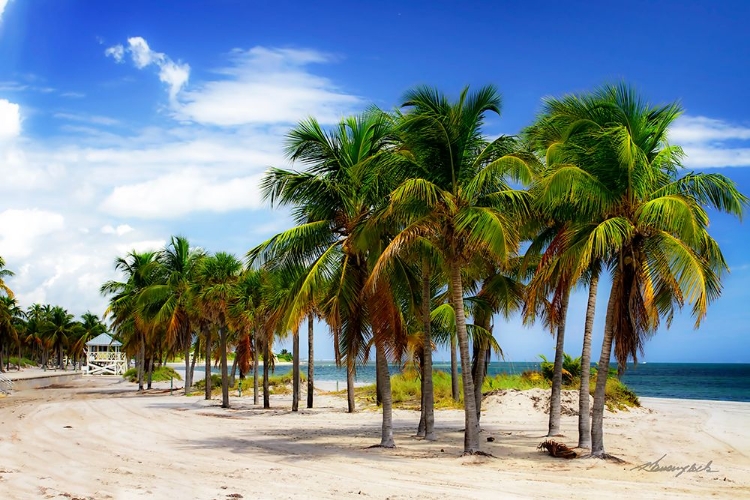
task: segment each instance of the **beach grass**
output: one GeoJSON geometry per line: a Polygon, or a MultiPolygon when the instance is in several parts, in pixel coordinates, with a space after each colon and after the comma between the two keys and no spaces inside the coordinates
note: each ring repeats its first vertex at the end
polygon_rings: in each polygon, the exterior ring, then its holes
{"type": "MultiPolygon", "coordinates": [[[[173,368],[166,366],[162,366],[154,369],[152,375],[152,382],[159,382],[170,381],[171,379],[182,380],[182,377],[173,368]]],[[[123,377],[131,382],[137,382],[137,368],[129,368],[123,375],[123,377]]],[[[144,372],[144,381],[147,380],[148,374],[144,372]]]]}

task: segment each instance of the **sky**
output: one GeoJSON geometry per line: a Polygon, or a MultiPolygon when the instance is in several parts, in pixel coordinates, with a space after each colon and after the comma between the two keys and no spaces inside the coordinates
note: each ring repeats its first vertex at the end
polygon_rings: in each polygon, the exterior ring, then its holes
{"type": "MultiPolygon", "coordinates": [[[[497,85],[503,96],[503,113],[486,120],[487,135],[515,134],[533,121],[544,97],[589,90],[603,83],[628,81],[651,103],[680,102],[686,111],[670,131],[670,142],[685,147],[685,170],[718,172],[730,176],[745,194],[750,194],[750,65],[750,2],[576,2],[385,1],[376,3],[215,0],[96,2],[92,0],[0,0],[0,255],[17,275],[7,281],[24,307],[36,302],[62,305],[75,314],[104,312],[107,300],[97,292],[104,281],[115,278],[114,259],[132,250],[160,249],[174,233],[188,237],[193,245],[243,256],[250,248],[292,225],[287,211],[271,209],[259,193],[259,182],[268,166],[289,167],[282,150],[285,132],[309,115],[328,126],[373,104],[392,110],[408,88],[427,83],[454,97],[465,86],[497,85]]],[[[721,246],[730,267],[721,298],[710,306],[707,318],[697,330],[688,310],[678,316],[669,330],[661,328],[647,344],[645,360],[652,362],[750,362],[750,232],[747,222],[712,213],[711,233],[721,246]]],[[[554,352],[554,339],[539,326],[524,327],[518,318],[496,318],[494,330],[508,361],[532,361],[554,352]]],[[[586,297],[582,289],[573,295],[567,325],[566,352],[580,354],[586,297]]],[[[331,337],[324,325],[316,325],[316,358],[332,359],[331,337]]],[[[601,284],[593,345],[600,347],[608,288],[601,284]]],[[[435,359],[448,359],[443,348],[435,359]]]]}

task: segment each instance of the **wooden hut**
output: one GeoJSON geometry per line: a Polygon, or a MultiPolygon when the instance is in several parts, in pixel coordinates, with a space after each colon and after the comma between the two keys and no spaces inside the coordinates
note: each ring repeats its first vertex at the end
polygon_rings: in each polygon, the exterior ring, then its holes
{"type": "Polygon", "coordinates": [[[125,353],[120,351],[122,344],[105,333],[103,333],[86,343],[86,359],[87,363],[85,367],[84,373],[88,375],[123,375],[127,368],[127,362],[125,353]]]}

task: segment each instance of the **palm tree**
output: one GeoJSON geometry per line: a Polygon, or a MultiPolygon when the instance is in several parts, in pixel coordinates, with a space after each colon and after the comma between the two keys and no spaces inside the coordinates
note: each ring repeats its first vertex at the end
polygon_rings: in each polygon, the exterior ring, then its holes
{"type": "Polygon", "coordinates": [[[383,254],[385,260],[392,259],[401,249],[423,238],[429,240],[440,254],[446,267],[445,272],[449,279],[449,289],[456,320],[456,330],[461,361],[466,426],[464,452],[470,455],[479,451],[479,445],[475,395],[472,379],[465,311],[462,271],[476,253],[503,263],[515,251],[519,238],[516,221],[528,211],[527,193],[511,188],[506,179],[528,182],[531,178],[531,172],[526,163],[517,156],[509,154],[508,139],[503,137],[487,144],[480,132],[484,117],[489,112],[500,113],[501,98],[494,87],[488,86],[470,94],[466,87],[456,102],[451,102],[435,89],[421,87],[409,92],[403,105],[408,111],[402,123],[403,130],[411,137],[410,146],[419,163],[430,168],[420,177],[411,178],[401,183],[391,194],[389,213],[400,219],[403,229],[393,240],[383,254]]]}
{"type": "Polygon", "coordinates": [[[194,287],[193,286],[198,266],[205,253],[199,249],[191,248],[187,238],[180,236],[172,236],[170,242],[163,251],[158,254],[157,261],[159,263],[161,279],[144,290],[144,300],[151,303],[151,307],[155,309],[154,321],[164,325],[166,329],[166,341],[168,345],[174,345],[179,342],[182,346],[185,359],[185,382],[184,389],[186,396],[191,389],[192,383],[190,365],[190,352],[193,342],[193,330],[190,317],[195,315],[192,304],[194,287]]]}
{"type": "Polygon", "coordinates": [[[325,132],[314,118],[302,122],[287,135],[286,157],[309,167],[303,172],[272,168],[263,180],[264,195],[275,205],[293,206],[293,214],[298,226],[274,236],[248,253],[249,262],[270,262],[277,268],[300,266],[306,271],[289,311],[290,318],[302,319],[317,302],[322,317],[330,326],[333,333],[337,364],[345,363],[347,368],[348,411],[354,412],[353,380],[357,361],[363,355],[367,340],[367,312],[363,291],[369,273],[366,250],[356,244],[356,233],[370,217],[375,207],[385,199],[390,187],[385,176],[372,166],[379,156],[387,150],[391,143],[389,119],[380,112],[371,112],[345,119],[330,132],[325,132]]]}
{"type": "Polygon", "coordinates": [[[23,310],[19,307],[16,299],[11,296],[0,296],[0,371],[4,372],[3,361],[3,352],[6,355],[5,362],[9,369],[11,352],[11,347],[14,343],[17,345],[19,358],[18,367],[20,371],[20,362],[21,354],[20,350],[21,342],[21,334],[23,327],[23,319],[24,315],[23,310]]]}
{"type": "Polygon", "coordinates": [[[119,257],[115,259],[115,269],[124,274],[125,281],[109,281],[103,284],[99,291],[104,295],[110,295],[110,301],[105,316],[112,316],[112,329],[123,341],[126,352],[138,352],[138,390],[142,391],[144,387],[144,370],[146,359],[146,349],[147,337],[151,327],[143,308],[142,293],[156,281],[158,268],[156,263],[157,253],[150,251],[139,253],[133,250],[123,258],[119,257]]]}
{"type": "Polygon", "coordinates": [[[219,349],[221,360],[222,388],[222,408],[229,408],[229,383],[227,361],[227,345],[229,333],[228,327],[230,311],[238,295],[237,285],[242,269],[242,263],[233,255],[223,252],[218,252],[213,255],[203,259],[197,271],[197,280],[200,284],[200,300],[203,304],[203,308],[218,330],[220,344],[219,349]]]}
{"type": "Polygon", "coordinates": [[[64,349],[69,345],[76,335],[80,333],[82,328],[80,323],[75,320],[73,315],[60,306],[54,306],[51,311],[49,318],[49,327],[45,332],[45,337],[52,347],[53,351],[57,353],[58,357],[58,365],[60,369],[65,369],[64,356],[64,349]]]}
{"type": "Polygon", "coordinates": [[[96,314],[88,311],[81,316],[80,324],[81,328],[78,335],[75,339],[71,348],[71,352],[75,365],[76,360],[80,369],[81,360],[83,356],[86,344],[90,340],[98,335],[107,331],[107,327],[96,314]]]}
{"type": "Polygon", "coordinates": [[[2,292],[6,295],[10,297],[14,296],[13,292],[6,284],[4,280],[6,278],[14,276],[13,272],[5,268],[6,264],[4,260],[0,255],[0,292],[2,292]]]}
{"type": "Polygon", "coordinates": [[[646,339],[655,332],[663,319],[670,325],[675,310],[690,302],[697,327],[706,314],[708,304],[721,294],[720,275],[728,269],[717,243],[708,235],[708,217],[705,206],[741,217],[748,200],[729,179],[719,174],[689,173],[679,176],[682,149],[667,143],[668,128],[683,110],[676,104],[653,106],[641,100],[633,89],[625,85],[607,85],[591,93],[546,100],[542,118],[559,130],[567,130],[568,139],[558,147],[559,153],[569,158],[564,167],[557,169],[543,181],[539,196],[552,207],[566,207],[577,214],[570,226],[570,238],[560,257],[573,282],[599,261],[609,268],[612,279],[594,399],[592,423],[592,455],[604,458],[603,419],[606,380],[613,345],[619,370],[623,372],[629,359],[636,361],[646,339]]]}

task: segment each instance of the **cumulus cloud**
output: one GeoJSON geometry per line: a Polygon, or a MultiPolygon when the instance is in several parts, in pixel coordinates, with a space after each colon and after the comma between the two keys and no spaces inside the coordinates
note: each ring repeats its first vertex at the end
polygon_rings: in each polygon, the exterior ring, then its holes
{"type": "Polygon", "coordinates": [[[0,212],[0,255],[8,258],[28,256],[33,250],[35,243],[39,237],[64,229],[64,218],[61,214],[42,210],[35,209],[10,209],[0,212]]]}
{"type": "Polygon", "coordinates": [[[20,135],[21,131],[21,123],[20,106],[17,104],[4,99],[0,99],[0,141],[12,139],[20,135]]]}
{"type": "Polygon", "coordinates": [[[126,53],[129,54],[136,68],[141,69],[154,65],[159,69],[159,80],[167,85],[170,98],[172,101],[189,80],[190,66],[179,61],[175,62],[165,54],[152,50],[145,39],[141,37],[132,37],[127,39],[127,47],[120,44],[105,49],[105,55],[112,58],[118,63],[123,61],[126,53]]]}
{"type": "Polygon", "coordinates": [[[128,233],[133,231],[134,229],[130,226],[126,224],[120,225],[114,227],[108,224],[101,228],[101,232],[104,234],[116,234],[117,236],[121,236],[128,233]]]}
{"type": "Polygon", "coordinates": [[[687,168],[739,167],[750,166],[750,127],[731,123],[723,120],[699,116],[683,116],[677,120],[669,132],[669,139],[672,143],[681,145],[684,149],[687,156],[684,163],[687,168]]]}
{"type": "Polygon", "coordinates": [[[173,218],[182,216],[195,211],[206,211],[222,213],[234,210],[259,208],[263,203],[258,187],[261,174],[245,177],[226,179],[211,178],[196,170],[188,170],[181,172],[167,175],[141,183],[118,187],[105,199],[101,206],[102,211],[114,215],[147,218],[173,218]]]}
{"type": "Polygon", "coordinates": [[[291,124],[310,116],[315,116],[321,123],[333,123],[362,104],[360,98],[343,92],[329,79],[314,74],[307,68],[312,64],[330,63],[335,59],[327,54],[312,50],[307,50],[255,47],[248,50],[233,50],[230,60],[231,64],[215,71],[223,78],[205,82],[180,94],[175,110],[176,117],[203,124],[226,126],[278,123],[291,124]]]}
{"type": "Polygon", "coordinates": [[[6,7],[9,2],[9,0],[0,0],[0,21],[2,21],[2,17],[6,7]]]}

